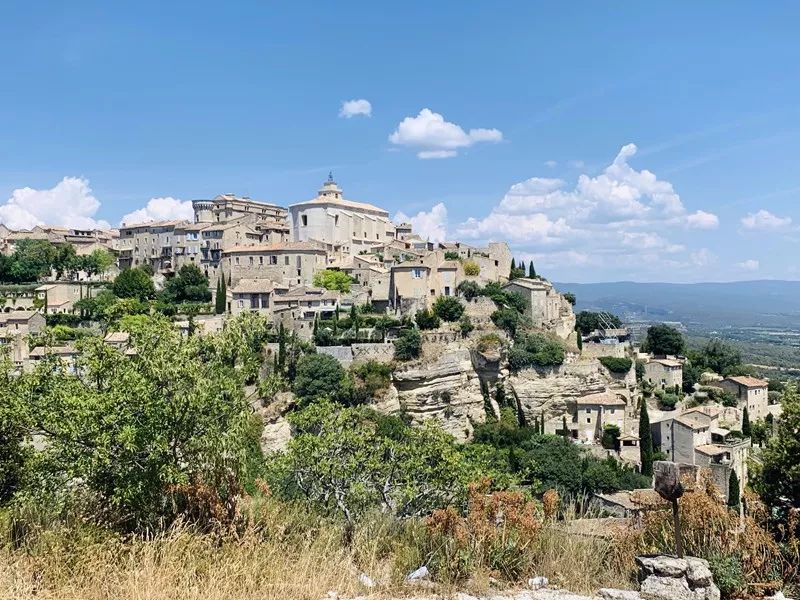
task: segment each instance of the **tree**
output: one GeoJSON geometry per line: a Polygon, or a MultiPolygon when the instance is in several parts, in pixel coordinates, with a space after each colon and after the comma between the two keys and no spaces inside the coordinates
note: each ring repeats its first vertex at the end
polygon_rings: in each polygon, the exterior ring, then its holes
{"type": "Polygon", "coordinates": [[[478,283],[470,280],[467,280],[460,282],[456,289],[457,293],[459,294],[467,300],[471,300],[476,297],[480,295],[482,290],[478,283]]]}
{"type": "Polygon", "coordinates": [[[510,265],[510,268],[509,279],[514,279],[516,276],[516,269],[517,271],[515,258],[512,257],[510,265]]]}
{"type": "Polygon", "coordinates": [[[738,508],[740,503],[740,482],[735,470],[731,468],[728,485],[728,506],[734,508],[738,508]]]}
{"type": "Polygon", "coordinates": [[[741,353],[738,348],[725,342],[718,338],[713,338],[707,342],[697,357],[698,364],[719,374],[724,375],[728,375],[732,369],[741,365],[741,353]]]}
{"type": "Polygon", "coordinates": [[[286,366],[286,345],[287,341],[285,329],[283,322],[281,322],[279,326],[278,337],[278,349],[276,366],[279,373],[284,373],[286,366]]]}
{"type": "Polygon", "coordinates": [[[129,530],[149,530],[167,525],[187,506],[187,499],[197,491],[208,493],[231,518],[249,470],[252,445],[249,405],[245,402],[241,377],[207,350],[216,337],[182,339],[168,320],[153,316],[130,334],[138,356],[134,361],[94,337],[80,341],[79,368],[73,373],[55,356],[46,357],[32,372],[21,375],[20,386],[37,392],[27,398],[31,428],[45,439],[37,464],[42,465],[41,476],[34,481],[49,490],[87,490],[106,505],[122,528],[129,530]]]}
{"type": "Polygon", "coordinates": [[[431,422],[419,427],[410,427],[397,417],[381,415],[364,407],[343,408],[323,400],[289,417],[296,432],[286,452],[273,461],[268,476],[270,487],[281,497],[307,502],[322,512],[342,518],[349,531],[363,515],[376,509],[397,518],[427,515],[434,509],[452,505],[464,507],[467,485],[485,471],[491,476],[491,471],[476,461],[470,460],[453,438],[431,422]]]}
{"type": "Polygon", "coordinates": [[[514,308],[504,307],[494,311],[491,315],[491,319],[495,326],[504,330],[514,337],[519,329],[525,324],[525,319],[521,313],[514,308]]]}
{"type": "Polygon", "coordinates": [[[19,386],[19,378],[13,375],[13,366],[6,353],[0,353],[0,506],[4,505],[18,490],[22,481],[28,451],[23,443],[27,434],[23,406],[20,400],[22,396],[19,386]]]}
{"type": "Polygon", "coordinates": [[[222,314],[226,312],[227,304],[227,288],[224,273],[221,272],[218,279],[216,291],[215,304],[215,314],[222,314]]]}
{"type": "Polygon", "coordinates": [[[656,355],[679,355],[683,353],[685,346],[684,338],[680,332],[674,327],[664,324],[658,324],[648,328],[644,347],[646,351],[656,355]]]}
{"type": "Polygon", "coordinates": [[[130,298],[145,301],[151,299],[155,296],[155,288],[151,277],[142,269],[137,267],[124,270],[116,277],[112,285],[112,291],[117,297],[125,299],[130,298]]]}
{"type": "Polygon", "coordinates": [[[570,292],[566,292],[562,294],[562,295],[567,302],[569,302],[573,307],[576,303],[576,295],[570,292]]]}
{"type": "Polygon", "coordinates": [[[741,430],[744,437],[750,437],[752,433],[751,429],[751,425],[749,417],[749,413],[746,404],[743,409],[742,416],[742,426],[741,430]]]}
{"type": "Polygon", "coordinates": [[[618,316],[608,313],[601,313],[589,311],[581,311],[576,316],[576,327],[583,335],[587,335],[597,329],[602,329],[606,327],[605,323],[614,328],[618,328],[622,327],[622,323],[618,316]]]}
{"type": "Polygon", "coordinates": [[[300,403],[305,405],[320,398],[326,398],[336,401],[342,399],[343,385],[346,374],[340,362],[328,354],[308,354],[301,357],[297,363],[296,376],[293,383],[293,390],[300,403]]]}
{"type": "Polygon", "coordinates": [[[446,322],[454,322],[459,320],[464,313],[464,306],[455,296],[439,296],[434,303],[433,308],[434,314],[446,322]]]}
{"type": "Polygon", "coordinates": [[[537,278],[537,274],[534,266],[534,262],[532,259],[529,264],[528,275],[529,278],[533,279],[537,278]]]}
{"type": "Polygon", "coordinates": [[[646,400],[642,397],[641,402],[639,425],[640,460],[641,464],[640,472],[645,476],[652,477],[653,473],[653,445],[648,410],[646,400]]]}
{"type": "Polygon", "coordinates": [[[351,285],[353,281],[351,277],[345,273],[341,271],[330,269],[325,269],[314,274],[313,281],[314,286],[345,293],[349,293],[351,285]]]}
{"type": "Polygon", "coordinates": [[[208,279],[204,273],[194,264],[184,264],[179,270],[175,277],[167,281],[161,296],[164,301],[171,303],[196,302],[207,302],[211,300],[211,294],[208,279]]]}
{"type": "MultiPolygon", "coordinates": [[[[562,415],[562,434],[565,439],[569,439],[570,435],[570,431],[567,424],[567,420],[566,415],[562,415]]],[[[533,264],[531,261],[531,265],[533,264]]]]}
{"type": "Polygon", "coordinates": [[[15,244],[15,249],[8,262],[6,279],[17,283],[28,282],[33,282],[51,274],[51,270],[57,259],[57,251],[56,246],[45,240],[22,239],[15,244]]]}
{"type": "Polygon", "coordinates": [[[101,275],[108,271],[115,263],[114,255],[102,248],[98,248],[88,255],[80,257],[79,267],[90,276],[97,275],[101,275]]]}
{"type": "Polygon", "coordinates": [[[613,424],[606,424],[603,429],[601,440],[602,447],[606,449],[619,450],[619,440],[621,433],[619,427],[613,424]]]}
{"type": "Polygon", "coordinates": [[[784,389],[782,400],[783,413],[777,423],[777,431],[769,441],[761,456],[763,466],[759,475],[754,482],[754,486],[769,506],[784,510],[788,508],[800,508],[800,464],[797,459],[800,455],[800,398],[795,383],[787,383],[784,389]]]}
{"type": "Polygon", "coordinates": [[[441,323],[439,316],[434,312],[427,309],[419,310],[415,315],[415,320],[419,328],[423,330],[428,330],[437,329],[441,323]]]}
{"type": "Polygon", "coordinates": [[[421,353],[422,342],[420,332],[416,329],[406,329],[401,332],[399,336],[394,342],[394,358],[401,361],[406,361],[418,358],[421,353]]]}
{"type": "Polygon", "coordinates": [[[459,322],[459,329],[463,337],[466,337],[469,333],[475,329],[475,327],[472,322],[468,315],[464,314],[461,318],[459,322]]]}

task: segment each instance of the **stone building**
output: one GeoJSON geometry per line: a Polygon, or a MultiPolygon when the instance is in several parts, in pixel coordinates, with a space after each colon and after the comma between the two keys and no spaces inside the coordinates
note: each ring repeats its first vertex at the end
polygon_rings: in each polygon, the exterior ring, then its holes
{"type": "Polygon", "coordinates": [[[576,422],[577,428],[574,433],[581,442],[596,442],[602,437],[603,428],[607,425],[617,426],[621,432],[625,432],[625,416],[626,400],[615,392],[611,390],[578,397],[576,401],[576,422]]]}
{"type": "Polygon", "coordinates": [[[46,323],[44,315],[40,311],[20,310],[15,310],[8,312],[0,312],[0,347],[9,349],[10,359],[16,367],[24,366],[29,359],[29,336],[37,334],[44,330],[46,323]]]}
{"type": "Polygon", "coordinates": [[[735,395],[738,401],[738,407],[742,410],[746,405],[748,412],[748,416],[751,421],[755,421],[765,419],[769,411],[768,406],[768,382],[760,379],[748,376],[736,376],[724,378],[721,382],[712,384],[735,395]]]}
{"type": "Polygon", "coordinates": [[[277,205],[253,200],[248,197],[239,197],[231,193],[225,193],[217,196],[210,200],[196,200],[192,202],[196,223],[223,223],[241,219],[254,226],[259,221],[269,220],[281,222],[285,222],[288,210],[277,205]]]}
{"type": "Polygon", "coordinates": [[[677,359],[665,358],[651,358],[645,365],[645,379],[657,387],[664,389],[674,389],[676,386],[681,389],[683,381],[682,374],[683,362],[677,359]]]}
{"type": "Polygon", "coordinates": [[[520,294],[526,301],[526,309],[525,314],[530,320],[534,327],[548,329],[565,339],[575,335],[575,316],[572,310],[572,306],[567,299],[556,290],[550,282],[538,279],[518,278],[507,282],[502,286],[505,291],[520,294]]]}
{"type": "Polygon", "coordinates": [[[313,242],[324,247],[333,258],[369,252],[395,238],[396,230],[387,211],[371,204],[344,199],[342,190],[330,176],[314,199],[289,206],[289,220],[293,241],[298,242],[313,242]]]}
{"type": "Polygon", "coordinates": [[[246,312],[257,312],[265,315],[272,321],[272,314],[275,303],[274,298],[278,295],[287,294],[289,287],[267,279],[244,278],[239,280],[234,288],[230,290],[230,297],[227,301],[227,309],[231,314],[236,315],[246,312]]]}
{"type": "Polygon", "coordinates": [[[231,287],[235,287],[241,278],[264,279],[291,286],[312,284],[315,272],[326,269],[326,254],[324,250],[308,242],[290,242],[283,244],[276,244],[245,246],[233,246],[222,251],[222,269],[231,287]]]}

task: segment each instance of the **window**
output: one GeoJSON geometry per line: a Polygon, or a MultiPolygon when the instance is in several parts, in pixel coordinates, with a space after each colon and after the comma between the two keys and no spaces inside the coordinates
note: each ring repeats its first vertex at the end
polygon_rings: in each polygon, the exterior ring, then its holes
{"type": "Polygon", "coordinates": [[[262,265],[263,265],[263,256],[259,256],[259,264],[262,265]]]}
{"type": "Polygon", "coordinates": [[[308,222],[307,215],[302,215],[301,217],[301,221],[303,226],[307,226],[308,224],[308,222]]]}
{"type": "Polygon", "coordinates": [[[290,261],[289,257],[288,255],[284,257],[284,262],[285,266],[288,266],[290,261]]]}
{"type": "Polygon", "coordinates": [[[445,286],[444,291],[444,295],[446,296],[450,296],[450,288],[449,286],[445,286]]]}
{"type": "Polygon", "coordinates": [[[249,265],[252,266],[253,266],[254,262],[254,257],[250,256],[249,259],[249,265]]]}
{"type": "Polygon", "coordinates": [[[588,424],[592,423],[591,422],[591,418],[589,417],[587,417],[586,422],[588,424]]]}
{"type": "Polygon", "coordinates": [[[277,256],[273,255],[269,257],[270,266],[271,265],[277,265],[277,256]]]}
{"type": "Polygon", "coordinates": [[[238,265],[240,261],[238,255],[235,259],[235,263],[238,265]]]}
{"type": "Polygon", "coordinates": [[[589,408],[587,408],[585,409],[586,413],[590,413],[591,411],[591,409],[589,408]]]}
{"type": "Polygon", "coordinates": [[[413,269],[412,272],[412,276],[413,278],[418,279],[422,277],[422,270],[420,269],[413,269]]]}

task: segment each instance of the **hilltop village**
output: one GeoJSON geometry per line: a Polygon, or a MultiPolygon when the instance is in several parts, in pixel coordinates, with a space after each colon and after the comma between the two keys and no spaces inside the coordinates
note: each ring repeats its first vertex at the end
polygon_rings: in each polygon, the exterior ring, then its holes
{"type": "MultiPolygon", "coordinates": [[[[560,293],[533,265],[516,262],[506,242],[491,242],[484,246],[425,240],[407,223],[393,223],[385,209],[348,198],[331,176],[312,199],[284,207],[230,194],[193,202],[194,219],[124,224],[116,231],[80,230],[43,226],[13,232],[0,223],[0,273],[10,274],[0,289],[0,341],[17,371],[29,372],[39,361],[56,356],[73,370],[79,369],[80,339],[94,334],[133,361],[139,351],[127,330],[114,326],[114,310],[139,314],[155,309],[170,317],[184,336],[203,336],[223,330],[230,319],[256,312],[270,325],[272,338],[264,345],[260,381],[270,381],[270,368],[284,360],[287,340],[333,358],[346,370],[365,365],[388,374],[370,400],[379,413],[402,416],[416,426],[432,419],[459,441],[471,440],[476,427],[489,421],[520,423],[567,439],[598,457],[648,475],[644,462],[660,457],[680,463],[697,476],[710,476],[726,498],[739,496],[747,482],[753,427],[772,430],[782,408],[769,393],[769,382],[749,376],[703,370],[687,385],[684,369],[687,357],[651,340],[633,340],[628,329],[613,316],[595,312],[591,319],[576,318],[573,296],[560,293]]],[[[297,400],[286,386],[273,389],[252,380],[246,390],[254,411],[263,420],[262,448],[270,452],[285,449],[294,431],[287,418],[297,400]]],[[[626,517],[638,512],[646,489],[596,493],[593,502],[606,513],[626,517]]]]}

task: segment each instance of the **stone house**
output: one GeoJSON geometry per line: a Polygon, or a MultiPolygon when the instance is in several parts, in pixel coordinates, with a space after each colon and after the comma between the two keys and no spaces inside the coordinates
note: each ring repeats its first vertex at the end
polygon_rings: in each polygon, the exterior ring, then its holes
{"type": "Polygon", "coordinates": [[[227,301],[228,312],[235,315],[250,311],[257,312],[266,315],[272,321],[273,297],[288,293],[288,286],[266,279],[258,279],[244,278],[239,280],[235,287],[230,290],[230,297],[227,301]]]}
{"type": "Polygon", "coordinates": [[[738,399],[738,405],[740,409],[747,407],[749,419],[753,421],[765,419],[769,411],[768,406],[768,382],[760,379],[748,376],[736,376],[724,378],[721,382],[712,384],[733,394],[738,399]]]}
{"type": "Polygon", "coordinates": [[[9,348],[10,358],[16,367],[22,366],[29,360],[29,351],[28,336],[40,333],[46,327],[46,320],[43,314],[38,311],[17,310],[9,312],[0,312],[0,347],[9,348]]]}
{"type": "Polygon", "coordinates": [[[289,286],[298,285],[312,285],[315,272],[326,269],[326,254],[324,250],[308,242],[289,242],[291,243],[247,246],[235,246],[222,251],[222,269],[231,286],[235,287],[240,279],[266,279],[289,286]]]}
{"type": "Polygon", "coordinates": [[[625,429],[625,414],[626,400],[611,390],[578,397],[576,401],[576,429],[572,432],[580,441],[592,443],[599,440],[606,425],[616,425],[623,433],[625,429]]]}
{"type": "Polygon", "coordinates": [[[674,389],[677,385],[678,389],[682,387],[683,379],[682,374],[683,362],[677,359],[667,358],[651,358],[645,365],[645,379],[657,387],[664,389],[674,389]]]}
{"type": "Polygon", "coordinates": [[[75,309],[75,303],[84,297],[84,291],[88,295],[90,290],[80,283],[62,282],[56,282],[39,286],[35,290],[37,298],[42,306],[46,307],[46,313],[72,313],[75,309]]]}
{"type": "Polygon", "coordinates": [[[217,195],[214,199],[206,200],[201,199],[192,201],[196,223],[225,223],[234,220],[242,220],[247,223],[253,225],[260,221],[269,220],[275,220],[285,222],[288,210],[274,204],[253,200],[248,197],[239,197],[231,193],[217,195]]]}
{"type": "Polygon", "coordinates": [[[502,287],[506,291],[520,294],[526,301],[526,309],[525,314],[530,320],[534,327],[547,329],[564,339],[575,337],[575,316],[572,310],[572,306],[553,286],[550,282],[544,280],[525,278],[518,278],[507,282],[502,287]]]}

